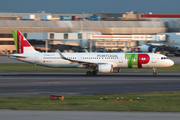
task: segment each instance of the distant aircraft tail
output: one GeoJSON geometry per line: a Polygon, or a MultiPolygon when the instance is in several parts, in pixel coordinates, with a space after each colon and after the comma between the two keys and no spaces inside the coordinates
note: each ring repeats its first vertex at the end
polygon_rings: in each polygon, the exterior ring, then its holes
{"type": "Polygon", "coordinates": [[[87,54],[89,52],[84,48],[84,50],[87,54]]]}
{"type": "Polygon", "coordinates": [[[26,39],[22,34],[20,31],[16,30],[12,30],[13,38],[14,38],[14,42],[16,47],[17,53],[32,53],[37,52],[26,39]]]}

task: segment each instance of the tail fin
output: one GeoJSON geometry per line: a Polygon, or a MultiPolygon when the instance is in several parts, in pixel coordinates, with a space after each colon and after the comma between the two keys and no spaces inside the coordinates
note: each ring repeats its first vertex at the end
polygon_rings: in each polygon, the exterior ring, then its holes
{"type": "Polygon", "coordinates": [[[13,38],[14,38],[14,42],[16,47],[17,53],[32,53],[37,52],[26,39],[22,34],[20,31],[16,30],[12,30],[13,38]]]}
{"type": "Polygon", "coordinates": [[[84,50],[87,54],[89,52],[84,48],[84,50]]]}

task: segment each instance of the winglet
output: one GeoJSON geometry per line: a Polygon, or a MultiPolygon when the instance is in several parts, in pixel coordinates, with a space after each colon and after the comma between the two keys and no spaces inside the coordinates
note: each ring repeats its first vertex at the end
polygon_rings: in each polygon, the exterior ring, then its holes
{"type": "Polygon", "coordinates": [[[68,59],[65,57],[64,56],[60,51],[58,48],[57,50],[59,54],[62,59],[68,59]]]}

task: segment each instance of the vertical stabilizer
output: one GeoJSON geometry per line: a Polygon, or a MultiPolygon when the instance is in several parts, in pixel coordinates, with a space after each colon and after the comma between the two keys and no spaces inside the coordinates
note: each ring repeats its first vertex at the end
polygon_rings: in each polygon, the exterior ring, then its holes
{"type": "Polygon", "coordinates": [[[14,38],[14,42],[16,47],[17,53],[32,53],[37,52],[26,39],[22,34],[20,31],[16,30],[12,30],[13,38],[14,38]]]}

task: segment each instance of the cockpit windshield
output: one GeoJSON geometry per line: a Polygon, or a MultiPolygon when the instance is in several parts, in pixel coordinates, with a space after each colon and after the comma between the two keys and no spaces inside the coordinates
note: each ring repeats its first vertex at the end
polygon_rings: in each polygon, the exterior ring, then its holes
{"type": "Polygon", "coordinates": [[[161,60],[168,59],[168,57],[161,57],[161,60]]]}

